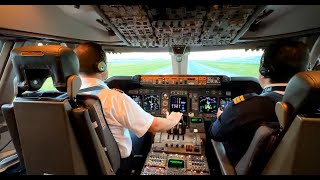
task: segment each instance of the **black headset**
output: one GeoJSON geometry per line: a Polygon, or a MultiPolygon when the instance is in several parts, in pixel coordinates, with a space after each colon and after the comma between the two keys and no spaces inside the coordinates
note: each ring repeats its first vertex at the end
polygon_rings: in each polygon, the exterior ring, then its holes
{"type": "Polygon", "coordinates": [[[261,58],[259,70],[260,74],[267,78],[270,78],[271,75],[275,73],[275,68],[270,64],[266,64],[264,61],[264,54],[261,58]]]}
{"type": "Polygon", "coordinates": [[[96,66],[98,71],[101,72],[102,72],[106,71],[107,67],[107,65],[105,61],[106,61],[106,56],[103,50],[102,49],[100,56],[100,61],[98,62],[96,66]]]}

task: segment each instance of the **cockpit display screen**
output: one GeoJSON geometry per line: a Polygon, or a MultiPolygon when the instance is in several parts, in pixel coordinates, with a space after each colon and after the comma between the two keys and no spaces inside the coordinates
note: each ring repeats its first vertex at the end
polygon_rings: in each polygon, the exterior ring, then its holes
{"type": "Polygon", "coordinates": [[[179,159],[169,159],[168,162],[168,168],[175,168],[180,169],[184,168],[184,161],[179,159]]]}
{"type": "Polygon", "coordinates": [[[171,96],[170,101],[170,111],[179,112],[183,113],[187,111],[187,97],[183,97],[171,96]]]}
{"type": "Polygon", "coordinates": [[[142,106],[142,96],[140,95],[128,95],[140,106],[142,106]]]}
{"type": "Polygon", "coordinates": [[[160,109],[160,97],[157,95],[144,95],[143,105],[143,109],[146,111],[155,111],[160,109]]]}
{"type": "Polygon", "coordinates": [[[219,105],[220,108],[221,106],[223,110],[230,102],[231,104],[232,99],[230,97],[226,97],[224,98],[220,98],[219,105]]]}
{"type": "Polygon", "coordinates": [[[203,122],[202,118],[194,117],[191,118],[191,123],[202,123],[203,122]]]}
{"type": "Polygon", "coordinates": [[[217,111],[217,98],[213,97],[205,96],[199,96],[199,113],[216,113],[217,111]]]}

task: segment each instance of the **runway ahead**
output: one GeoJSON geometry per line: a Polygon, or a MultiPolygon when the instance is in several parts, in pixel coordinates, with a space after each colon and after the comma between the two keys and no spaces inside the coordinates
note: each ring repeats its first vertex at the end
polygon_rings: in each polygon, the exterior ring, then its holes
{"type": "MultiPolygon", "coordinates": [[[[193,75],[220,75],[235,76],[239,76],[239,75],[234,73],[223,70],[216,68],[211,67],[209,66],[203,65],[195,61],[189,61],[188,68],[188,74],[193,75]]],[[[172,68],[171,66],[167,66],[156,70],[145,73],[145,74],[162,75],[172,74],[172,68]]]]}

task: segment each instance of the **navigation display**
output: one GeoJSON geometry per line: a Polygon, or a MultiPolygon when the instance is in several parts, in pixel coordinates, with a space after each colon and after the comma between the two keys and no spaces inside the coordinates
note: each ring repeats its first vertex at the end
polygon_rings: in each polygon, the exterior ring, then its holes
{"type": "Polygon", "coordinates": [[[187,111],[187,97],[181,97],[171,96],[170,101],[170,111],[179,112],[183,113],[187,111]]]}
{"type": "Polygon", "coordinates": [[[199,96],[199,113],[216,113],[217,111],[217,99],[215,97],[203,96],[199,96]]]}
{"type": "Polygon", "coordinates": [[[144,95],[143,108],[146,111],[155,111],[160,109],[160,97],[157,95],[144,95]]]}
{"type": "Polygon", "coordinates": [[[142,95],[128,95],[140,106],[142,106],[142,95]]]}
{"type": "Polygon", "coordinates": [[[224,98],[220,98],[219,104],[219,108],[220,106],[222,109],[226,109],[225,108],[229,103],[231,103],[232,99],[230,97],[226,97],[224,98]]]}

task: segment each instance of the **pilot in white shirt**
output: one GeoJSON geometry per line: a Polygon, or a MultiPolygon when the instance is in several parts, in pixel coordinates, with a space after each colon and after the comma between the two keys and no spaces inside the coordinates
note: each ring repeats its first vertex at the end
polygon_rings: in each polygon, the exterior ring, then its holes
{"type": "Polygon", "coordinates": [[[127,95],[116,90],[111,89],[102,81],[98,79],[94,78],[81,78],[82,82],[81,89],[94,86],[100,86],[105,88],[96,92],[98,93],[93,92],[91,93],[98,96],[101,102],[104,111],[104,115],[110,129],[113,134],[116,141],[119,147],[121,158],[125,158],[129,156],[131,152],[132,148],[132,143],[131,138],[129,133],[129,129],[133,132],[139,137],[141,137],[147,132],[153,121],[154,117],[150,114],[144,111],[132,98],[127,95]]]}
{"type": "Polygon", "coordinates": [[[109,89],[107,85],[103,82],[108,76],[105,53],[99,44],[88,42],[90,43],[83,43],[77,46],[74,50],[78,57],[80,66],[80,74],[82,81],[82,85],[81,89],[98,85],[104,88],[104,89],[93,92],[89,92],[97,95],[100,99],[104,112],[105,118],[118,145],[121,157],[120,169],[127,172],[131,163],[127,163],[127,159],[131,157],[132,145],[132,141],[129,133],[129,129],[139,137],[143,136],[147,131],[155,133],[155,132],[166,131],[178,124],[183,114],[179,112],[175,112],[167,113],[167,118],[155,117],[145,111],[132,99],[124,93],[116,90],[109,89]]]}

